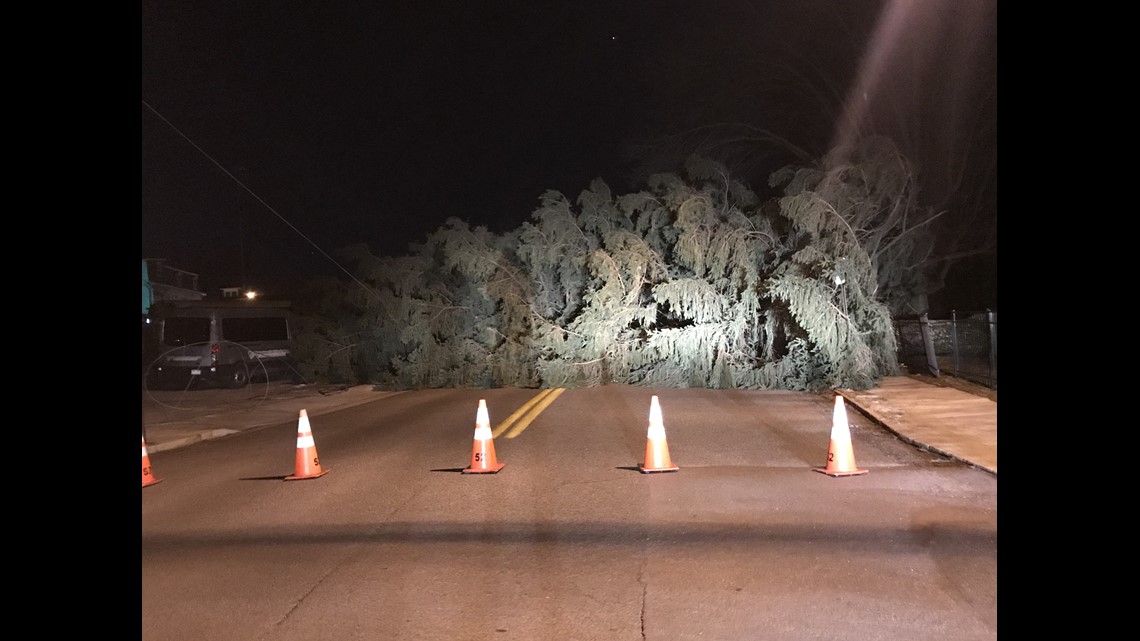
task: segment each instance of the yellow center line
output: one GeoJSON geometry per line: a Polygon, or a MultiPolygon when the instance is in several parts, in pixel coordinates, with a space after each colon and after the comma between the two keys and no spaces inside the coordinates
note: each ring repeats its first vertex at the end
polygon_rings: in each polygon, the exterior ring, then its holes
{"type": "Polygon", "coordinates": [[[526,429],[533,420],[562,394],[566,390],[563,388],[556,388],[551,393],[546,395],[541,401],[534,405],[520,421],[519,423],[506,434],[506,438],[512,439],[519,435],[522,431],[526,429]]]}
{"type": "Polygon", "coordinates": [[[492,433],[492,438],[497,438],[508,429],[522,416],[535,405],[552,392],[554,388],[547,388],[531,399],[495,428],[492,433]]]}

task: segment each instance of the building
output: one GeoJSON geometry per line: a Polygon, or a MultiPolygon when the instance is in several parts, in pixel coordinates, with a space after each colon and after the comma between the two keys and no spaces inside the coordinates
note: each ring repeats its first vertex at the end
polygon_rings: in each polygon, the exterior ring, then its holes
{"type": "Polygon", "coordinates": [[[175,268],[167,265],[165,259],[155,259],[142,259],[142,315],[146,315],[154,303],[167,300],[203,300],[206,296],[205,292],[199,291],[198,274],[175,268]]]}

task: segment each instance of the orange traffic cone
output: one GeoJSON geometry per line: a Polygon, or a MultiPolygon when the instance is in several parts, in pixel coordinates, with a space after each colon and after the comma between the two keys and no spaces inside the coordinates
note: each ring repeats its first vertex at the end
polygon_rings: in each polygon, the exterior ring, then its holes
{"type": "Polygon", "coordinates": [[[329,470],[322,470],[312,434],[306,409],[301,409],[299,415],[295,467],[295,471],[293,475],[285,477],[285,480],[300,480],[316,478],[327,474],[329,470]]]}
{"type": "Polygon", "coordinates": [[[638,467],[642,473],[667,472],[680,470],[671,461],[668,448],[661,410],[658,397],[654,395],[651,400],[649,423],[644,463],[638,467]]]}
{"type": "Polygon", "coordinates": [[[142,439],[142,486],[143,488],[162,482],[153,475],[144,436],[142,439]]]}
{"type": "Polygon", "coordinates": [[[478,407],[471,462],[470,466],[461,471],[465,474],[472,473],[497,473],[506,465],[497,461],[489,419],[489,416],[485,400],[481,399],[478,407]]]}
{"type": "Polygon", "coordinates": [[[826,467],[822,468],[815,468],[816,471],[835,477],[866,474],[869,470],[863,469],[858,469],[854,457],[849,427],[843,397],[836,394],[833,415],[833,421],[826,467]]]}

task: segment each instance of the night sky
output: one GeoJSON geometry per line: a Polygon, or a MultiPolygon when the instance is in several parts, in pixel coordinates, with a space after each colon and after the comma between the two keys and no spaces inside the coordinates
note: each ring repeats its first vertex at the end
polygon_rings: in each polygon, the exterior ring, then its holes
{"type": "Polygon", "coordinates": [[[834,143],[847,105],[861,105],[863,125],[891,136],[921,168],[925,195],[962,216],[980,217],[982,229],[996,225],[996,0],[728,2],[421,2],[411,3],[162,1],[143,0],[141,19],[142,258],[159,258],[200,275],[200,290],[246,285],[286,297],[298,281],[341,272],[325,254],[362,241],[378,255],[400,255],[451,216],[504,233],[528,219],[544,190],[555,189],[573,198],[599,176],[618,194],[638,189],[649,172],[676,171],[691,150],[712,150],[764,196],[767,174],[804,152],[817,159],[834,143]]]}

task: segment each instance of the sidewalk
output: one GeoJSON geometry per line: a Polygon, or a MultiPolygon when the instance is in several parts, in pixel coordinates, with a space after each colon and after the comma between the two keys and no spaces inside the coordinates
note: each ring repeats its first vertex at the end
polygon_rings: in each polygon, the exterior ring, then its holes
{"type": "Polygon", "coordinates": [[[364,403],[398,393],[374,391],[372,385],[346,386],[297,385],[281,383],[262,383],[235,390],[153,391],[143,390],[142,421],[148,453],[159,452],[260,427],[297,421],[301,408],[311,417],[364,403]]]}
{"type": "Polygon", "coordinates": [[[837,390],[847,402],[909,443],[926,448],[997,474],[997,402],[955,387],[928,383],[911,376],[896,376],[883,379],[878,387],[865,391],[837,390]]]}
{"type": "MultiPolygon", "coordinates": [[[[159,452],[260,427],[296,421],[302,408],[311,417],[400,393],[375,391],[371,385],[329,386],[277,384],[254,384],[240,390],[212,390],[143,392],[142,422],[148,453],[159,452]]],[[[865,391],[837,390],[849,404],[911,444],[928,449],[997,474],[997,404],[995,400],[949,385],[950,381],[932,379],[929,383],[916,376],[896,376],[883,379],[878,387],[865,391]]]]}

